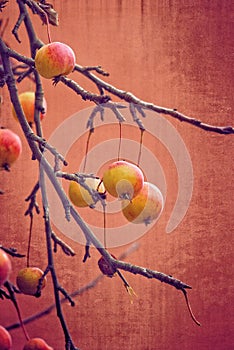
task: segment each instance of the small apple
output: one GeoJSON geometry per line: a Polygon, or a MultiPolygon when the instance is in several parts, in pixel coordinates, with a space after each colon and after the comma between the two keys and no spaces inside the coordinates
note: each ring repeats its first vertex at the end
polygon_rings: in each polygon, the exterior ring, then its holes
{"type": "Polygon", "coordinates": [[[20,155],[22,151],[22,145],[19,136],[10,130],[6,128],[0,128],[0,168],[10,171],[10,166],[15,162],[20,155]]]}
{"type": "MultiPolygon", "coordinates": [[[[27,91],[20,94],[19,95],[19,100],[25,116],[29,124],[33,124],[34,122],[35,101],[35,93],[32,91],[27,91]]],[[[40,120],[42,120],[46,114],[47,106],[47,104],[45,98],[43,98],[43,103],[44,113],[40,113],[40,120]]],[[[12,106],[12,113],[15,119],[18,120],[13,104],[12,106]]]]}
{"type": "Polygon", "coordinates": [[[142,190],[130,201],[126,200],[122,201],[122,211],[127,220],[136,224],[140,223],[144,223],[147,225],[156,220],[160,215],[163,208],[164,202],[162,194],[158,187],[153,184],[145,181],[142,190]]]}
{"type": "Polygon", "coordinates": [[[67,75],[74,70],[76,60],[75,55],[72,49],[67,45],[63,43],[59,42],[53,42],[48,44],[41,47],[37,52],[35,58],[35,65],[38,72],[41,76],[47,79],[50,79],[57,76],[62,75],[67,75]]]}
{"type": "MultiPolygon", "coordinates": [[[[39,281],[42,277],[44,272],[40,269],[36,267],[27,267],[20,270],[17,275],[16,282],[19,289],[23,294],[32,295],[38,297],[40,296],[40,293],[38,293],[38,289],[39,281]]],[[[42,290],[46,285],[46,278],[44,278],[41,287],[42,290]]]]}
{"type": "Polygon", "coordinates": [[[53,348],[48,345],[42,338],[31,338],[33,339],[29,339],[25,345],[24,344],[23,350],[53,350],[53,348]]]}
{"type": "Polygon", "coordinates": [[[0,250],[0,287],[7,281],[11,272],[12,268],[11,262],[7,254],[1,249],[0,250]]]}
{"type": "MultiPolygon", "coordinates": [[[[103,274],[107,276],[108,277],[112,278],[116,273],[116,270],[109,264],[108,263],[104,257],[103,256],[98,260],[98,264],[99,268],[103,274]]],[[[116,258],[115,256],[111,254],[111,255],[115,260],[116,258]]]]}
{"type": "MultiPolygon", "coordinates": [[[[81,185],[75,181],[70,181],[69,190],[68,194],[71,201],[75,206],[80,207],[86,207],[94,205],[94,201],[90,193],[81,185]]],[[[85,183],[91,190],[95,190],[98,191],[100,195],[104,194],[105,193],[105,189],[103,184],[99,178],[87,178],[85,179],[85,183]]]]}
{"type": "Polygon", "coordinates": [[[103,175],[103,182],[106,189],[112,196],[117,197],[121,199],[128,199],[130,200],[136,196],[143,186],[144,178],[143,174],[139,167],[133,164],[126,161],[118,161],[111,163],[105,171],[103,175]]]}
{"type": "Polygon", "coordinates": [[[10,334],[4,327],[0,325],[0,350],[10,350],[12,347],[12,339],[10,334]]]}

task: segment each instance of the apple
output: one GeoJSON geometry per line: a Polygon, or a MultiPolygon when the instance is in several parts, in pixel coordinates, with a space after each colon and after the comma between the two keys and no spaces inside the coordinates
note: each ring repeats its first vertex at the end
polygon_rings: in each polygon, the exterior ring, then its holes
{"type": "Polygon", "coordinates": [[[29,339],[25,345],[24,344],[23,350],[53,350],[53,348],[48,345],[42,338],[31,338],[33,339],[29,339]]]}
{"type": "MultiPolygon", "coordinates": [[[[16,282],[19,289],[23,294],[32,295],[38,297],[41,295],[37,292],[39,281],[43,275],[43,271],[40,269],[36,267],[25,267],[27,268],[22,268],[18,273],[16,278],[16,282]]],[[[43,289],[46,285],[46,278],[44,278],[42,284],[41,289],[43,289]]]]}
{"type": "Polygon", "coordinates": [[[141,190],[130,202],[126,200],[122,201],[122,211],[127,220],[136,224],[141,223],[145,223],[146,226],[151,223],[157,219],[161,213],[163,208],[164,202],[163,197],[161,192],[157,186],[153,184],[148,182],[144,182],[143,188],[141,190]]]}
{"type": "MultiPolygon", "coordinates": [[[[35,93],[32,91],[27,91],[20,94],[19,95],[19,100],[25,116],[29,124],[33,124],[34,122],[35,101],[35,93]]],[[[45,98],[43,98],[43,103],[44,113],[40,113],[40,120],[42,120],[46,114],[47,106],[47,104],[45,98]]],[[[12,113],[15,119],[18,120],[13,104],[12,106],[12,113]]]]}
{"type": "MultiPolygon", "coordinates": [[[[92,197],[88,191],[81,185],[75,181],[70,181],[68,194],[71,201],[75,206],[80,207],[86,207],[91,206],[95,204],[92,197]]],[[[86,178],[84,181],[87,186],[92,190],[94,190],[98,191],[101,195],[105,193],[105,189],[103,184],[99,178],[86,178]]]]}
{"type": "Polygon", "coordinates": [[[0,287],[7,281],[11,272],[12,268],[11,262],[7,254],[1,249],[0,250],[0,287]]]}
{"type": "Polygon", "coordinates": [[[0,350],[10,350],[12,347],[12,339],[10,334],[4,327],[0,325],[0,350]]]}
{"type": "MultiPolygon", "coordinates": [[[[108,277],[112,277],[116,274],[116,270],[112,268],[113,267],[109,264],[108,263],[104,257],[103,256],[98,260],[98,264],[99,268],[103,274],[107,276],[108,277]]],[[[111,254],[111,255],[115,260],[116,258],[115,256],[111,254]]]]}
{"type": "Polygon", "coordinates": [[[108,193],[115,197],[122,199],[126,199],[130,200],[137,195],[137,194],[141,189],[143,185],[144,179],[143,173],[139,167],[133,164],[126,161],[120,161],[112,162],[104,172],[103,177],[103,182],[106,189],[108,193]]]}
{"type": "Polygon", "coordinates": [[[72,49],[67,45],[63,43],[59,42],[53,42],[48,44],[41,47],[37,52],[35,58],[35,66],[39,74],[46,79],[50,79],[57,76],[63,75],[67,75],[74,70],[76,60],[75,55],[72,49]]]}
{"type": "Polygon", "coordinates": [[[22,151],[22,145],[19,136],[9,129],[5,128],[0,128],[0,168],[10,171],[10,166],[17,160],[20,155],[22,151]]]}

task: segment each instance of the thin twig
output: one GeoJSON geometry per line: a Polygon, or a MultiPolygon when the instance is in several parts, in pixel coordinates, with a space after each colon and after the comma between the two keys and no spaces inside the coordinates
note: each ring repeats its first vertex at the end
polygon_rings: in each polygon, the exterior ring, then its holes
{"type": "Polygon", "coordinates": [[[0,249],[4,250],[5,252],[13,257],[21,258],[25,257],[25,254],[22,254],[18,253],[16,248],[10,247],[12,248],[7,248],[3,246],[0,243],[0,249]]]}
{"type": "Polygon", "coordinates": [[[61,239],[52,231],[51,233],[51,237],[54,242],[54,252],[57,252],[57,245],[59,245],[64,253],[69,256],[74,256],[75,254],[74,250],[67,244],[61,239]]]}

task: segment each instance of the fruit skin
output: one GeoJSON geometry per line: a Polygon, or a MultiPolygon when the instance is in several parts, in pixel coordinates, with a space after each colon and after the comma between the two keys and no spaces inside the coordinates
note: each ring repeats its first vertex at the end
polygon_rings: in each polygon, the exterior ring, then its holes
{"type": "Polygon", "coordinates": [[[28,340],[26,344],[24,346],[23,350],[53,350],[53,348],[48,345],[42,338],[33,338],[29,340],[28,340]]]}
{"type": "MultiPolygon", "coordinates": [[[[29,124],[30,122],[30,124],[34,123],[34,119],[35,101],[35,93],[32,91],[28,91],[21,93],[18,97],[26,118],[29,124]]],[[[45,117],[47,108],[47,104],[45,98],[43,98],[43,106],[45,113],[40,113],[40,120],[41,120],[45,117]]],[[[18,121],[18,120],[13,104],[12,106],[12,113],[15,119],[18,121]]]]}
{"type": "Polygon", "coordinates": [[[1,249],[0,250],[0,287],[7,281],[12,270],[12,267],[11,262],[7,254],[1,249]]]}
{"type": "Polygon", "coordinates": [[[6,170],[9,170],[11,165],[17,160],[20,155],[22,151],[22,145],[19,136],[9,129],[5,128],[0,128],[0,168],[2,168],[6,170]]]}
{"type": "Polygon", "coordinates": [[[143,174],[139,167],[133,164],[126,161],[118,161],[111,163],[103,175],[103,182],[106,189],[112,196],[117,197],[121,199],[127,199],[131,200],[132,198],[136,196],[143,186],[144,178],[143,174]]]}
{"type": "Polygon", "coordinates": [[[4,327],[0,325],[0,350],[10,350],[12,347],[12,339],[10,334],[4,327]]]}
{"type": "Polygon", "coordinates": [[[75,55],[72,49],[67,45],[63,43],[59,42],[53,42],[48,44],[41,47],[37,52],[35,58],[35,65],[38,72],[41,76],[47,79],[50,79],[57,76],[62,75],[67,75],[74,70],[76,60],[75,55]]]}
{"type": "MultiPolygon", "coordinates": [[[[71,181],[69,187],[69,192],[68,190],[69,197],[71,201],[75,206],[80,207],[86,207],[94,205],[94,202],[92,197],[88,191],[81,185],[75,181],[71,181]]],[[[90,187],[90,189],[97,190],[100,194],[104,194],[105,193],[105,189],[103,183],[99,183],[102,181],[98,178],[86,178],[84,183],[90,187]]]]}
{"type": "Polygon", "coordinates": [[[136,224],[143,223],[147,225],[156,220],[160,215],[163,208],[164,202],[162,194],[158,187],[153,184],[148,182],[144,182],[143,188],[138,194],[137,196],[133,198],[130,202],[126,200],[122,201],[122,211],[127,220],[136,224]]]}
{"type": "MultiPolygon", "coordinates": [[[[41,295],[37,291],[40,278],[43,276],[43,271],[40,269],[36,267],[28,267],[21,269],[18,273],[16,280],[17,285],[19,289],[23,294],[32,295],[38,297],[41,295]]],[[[46,278],[44,278],[41,287],[42,290],[46,285],[46,278]]]]}

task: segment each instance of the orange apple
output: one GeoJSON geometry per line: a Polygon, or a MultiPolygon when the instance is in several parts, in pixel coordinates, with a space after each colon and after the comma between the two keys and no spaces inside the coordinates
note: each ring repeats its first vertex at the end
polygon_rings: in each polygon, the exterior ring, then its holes
{"type": "Polygon", "coordinates": [[[31,340],[30,338],[24,346],[23,350],[53,350],[53,348],[48,345],[42,338],[32,338],[31,340]]]}
{"type": "Polygon", "coordinates": [[[126,161],[118,161],[111,163],[108,167],[104,172],[103,177],[103,182],[106,189],[112,196],[117,197],[121,199],[127,199],[131,200],[132,198],[136,196],[143,186],[144,178],[143,174],[139,167],[133,164],[126,161]]]}
{"type": "Polygon", "coordinates": [[[35,66],[39,74],[46,79],[50,79],[57,76],[63,75],[67,75],[74,70],[76,60],[75,55],[72,49],[67,45],[63,43],[59,42],[53,42],[48,44],[41,47],[37,52],[35,58],[35,66]]]}
{"type": "MultiPolygon", "coordinates": [[[[35,93],[32,91],[27,91],[20,94],[19,95],[19,100],[24,113],[27,120],[30,124],[34,123],[35,100],[35,93]]],[[[40,120],[41,120],[45,117],[47,108],[47,104],[45,98],[43,98],[43,106],[45,113],[40,113],[40,120]]],[[[13,104],[12,106],[12,113],[15,119],[18,120],[13,104]]]]}
{"type": "Polygon", "coordinates": [[[2,326],[0,326],[0,350],[10,350],[12,347],[12,339],[10,333],[2,326]]]}
{"type": "MultiPolygon", "coordinates": [[[[27,267],[20,270],[17,275],[16,282],[19,289],[23,294],[31,295],[36,296],[40,296],[40,294],[37,294],[38,284],[39,286],[39,281],[43,275],[43,271],[40,269],[36,267],[27,267]]],[[[46,278],[44,278],[42,284],[41,289],[43,289],[46,285],[46,278]]]]}
{"type": "MultiPolygon", "coordinates": [[[[69,186],[69,190],[68,194],[71,201],[75,206],[80,207],[86,207],[94,205],[94,202],[92,197],[88,191],[81,185],[75,181],[71,181],[69,186]]],[[[85,180],[85,184],[88,185],[91,190],[95,190],[99,192],[100,194],[104,194],[105,193],[105,189],[103,184],[99,178],[86,178],[85,180]]]]}
{"type": "Polygon", "coordinates": [[[7,254],[1,249],[0,250],[0,287],[7,281],[11,272],[12,268],[11,262],[7,254]]]}
{"type": "Polygon", "coordinates": [[[19,136],[10,130],[6,128],[0,128],[0,169],[3,168],[1,169],[9,170],[11,165],[17,160],[20,155],[22,151],[22,145],[19,136]]]}
{"type": "Polygon", "coordinates": [[[140,223],[144,223],[147,225],[156,220],[160,215],[163,208],[164,202],[162,194],[158,187],[153,184],[145,181],[142,190],[130,201],[126,200],[122,201],[122,211],[127,220],[136,224],[140,223]]]}

